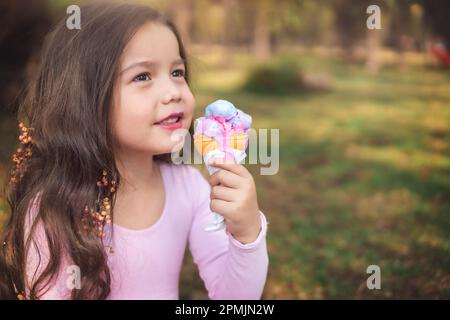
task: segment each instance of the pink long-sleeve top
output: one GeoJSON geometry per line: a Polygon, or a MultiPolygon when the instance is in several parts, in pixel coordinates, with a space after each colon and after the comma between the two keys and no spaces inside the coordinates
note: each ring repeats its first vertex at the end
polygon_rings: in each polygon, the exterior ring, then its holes
{"type": "MultiPolygon", "coordinates": [[[[223,229],[215,232],[208,232],[203,230],[211,220],[210,209],[210,186],[198,170],[188,165],[176,165],[163,163],[160,165],[166,196],[165,203],[162,215],[151,227],[141,230],[131,230],[115,225],[112,239],[113,253],[106,250],[112,281],[109,299],[179,299],[179,277],[185,251],[188,246],[207,290],[210,299],[260,299],[265,284],[268,268],[268,256],[266,244],[267,221],[264,214],[260,212],[261,223],[262,227],[259,235],[254,242],[246,244],[241,243],[223,229]]],[[[67,277],[73,277],[73,271],[64,270],[71,264],[66,261],[48,291],[43,295],[42,299],[63,299],[71,297],[67,277]]],[[[45,265],[48,258],[42,228],[38,228],[35,237],[40,248],[41,264],[38,263],[38,255],[31,245],[27,262],[27,277],[39,272],[45,265]]]]}

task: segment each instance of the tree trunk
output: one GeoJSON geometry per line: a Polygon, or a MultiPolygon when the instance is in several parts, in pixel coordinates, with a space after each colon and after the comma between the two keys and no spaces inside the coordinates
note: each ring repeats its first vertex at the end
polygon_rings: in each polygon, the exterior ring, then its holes
{"type": "Polygon", "coordinates": [[[174,2],[174,3],[171,9],[174,23],[178,29],[182,38],[184,46],[188,47],[191,42],[190,35],[190,31],[193,15],[193,4],[192,0],[178,0],[174,2]]]}
{"type": "Polygon", "coordinates": [[[379,51],[381,39],[381,34],[380,30],[367,30],[367,41],[366,64],[366,69],[371,73],[377,73],[381,67],[381,63],[379,55],[379,51]]]}
{"type": "Polygon", "coordinates": [[[271,44],[269,22],[269,14],[270,4],[268,0],[263,0],[255,2],[255,13],[256,15],[254,31],[254,38],[253,45],[254,53],[258,61],[265,61],[269,59],[271,55],[271,44]]]}

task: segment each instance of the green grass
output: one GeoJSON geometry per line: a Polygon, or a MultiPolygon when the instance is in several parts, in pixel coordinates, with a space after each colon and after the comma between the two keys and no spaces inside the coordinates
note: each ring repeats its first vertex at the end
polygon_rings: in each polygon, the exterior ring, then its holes
{"type": "MultiPolygon", "coordinates": [[[[270,258],[270,268],[263,299],[379,298],[450,298],[450,141],[450,72],[415,64],[406,71],[399,71],[393,66],[389,66],[376,75],[367,74],[362,66],[345,64],[336,58],[322,58],[308,53],[296,56],[306,73],[326,72],[334,79],[333,90],[326,93],[313,93],[298,95],[258,95],[245,92],[242,88],[254,58],[245,54],[234,54],[225,62],[223,55],[212,53],[200,53],[193,51],[192,87],[197,100],[196,116],[201,114],[205,105],[216,99],[228,99],[253,116],[255,128],[280,128],[280,171],[274,176],[260,176],[258,165],[248,165],[256,180],[260,207],[269,220],[268,246],[270,258]],[[366,269],[371,263],[381,267],[381,290],[367,290],[366,285],[366,269]]],[[[188,253],[182,272],[180,294],[182,298],[206,298],[204,288],[188,253]]],[[[5,206],[0,205],[0,210],[6,210],[5,206]]]]}
{"type": "MultiPolygon", "coordinates": [[[[263,297],[279,299],[336,298],[450,298],[450,218],[449,214],[450,184],[450,72],[429,68],[423,65],[413,65],[406,71],[399,71],[392,65],[376,75],[367,74],[362,66],[346,65],[337,59],[329,58],[322,60],[310,54],[298,55],[298,60],[306,72],[326,72],[335,80],[332,92],[281,96],[256,95],[241,90],[252,62],[250,56],[236,55],[229,67],[216,67],[220,59],[211,55],[198,57],[194,88],[200,110],[212,100],[219,98],[228,99],[253,116],[255,128],[280,128],[280,172],[274,176],[260,176],[258,166],[248,166],[256,179],[260,205],[270,221],[268,239],[270,259],[270,271],[263,297]],[[381,267],[382,290],[368,290],[366,286],[366,268],[373,263],[381,267]]],[[[187,280],[189,276],[181,280],[187,297],[191,291],[199,292],[198,280],[187,280]]],[[[187,267],[194,270],[188,260],[187,267]]]]}

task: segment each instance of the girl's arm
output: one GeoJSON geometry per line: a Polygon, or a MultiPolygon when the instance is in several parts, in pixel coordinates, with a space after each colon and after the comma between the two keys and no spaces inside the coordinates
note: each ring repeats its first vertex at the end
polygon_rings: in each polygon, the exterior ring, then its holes
{"type": "Polygon", "coordinates": [[[191,169],[193,177],[189,180],[193,183],[191,188],[194,192],[193,220],[189,236],[189,247],[195,262],[198,266],[200,275],[205,284],[210,299],[260,299],[266,280],[268,268],[268,256],[266,242],[267,221],[264,214],[260,211],[261,230],[257,238],[254,242],[246,244],[241,243],[223,230],[212,232],[203,231],[211,218],[210,211],[210,186],[197,169],[191,169]]]}

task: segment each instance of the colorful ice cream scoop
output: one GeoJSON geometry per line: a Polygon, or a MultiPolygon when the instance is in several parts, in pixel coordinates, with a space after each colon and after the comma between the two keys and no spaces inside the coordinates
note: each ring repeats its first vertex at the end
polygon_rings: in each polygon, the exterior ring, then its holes
{"type": "Polygon", "coordinates": [[[212,150],[217,149],[228,152],[230,148],[240,151],[245,151],[248,143],[248,130],[250,129],[252,122],[251,116],[236,108],[232,103],[225,100],[217,100],[206,107],[204,116],[195,120],[194,141],[197,150],[200,154],[205,155],[212,150]]]}
{"type": "MultiPolygon", "coordinates": [[[[208,165],[208,161],[212,158],[227,158],[231,157],[236,163],[240,163],[246,156],[245,150],[248,144],[248,132],[252,124],[252,120],[251,116],[236,108],[232,103],[225,100],[217,100],[206,107],[204,116],[196,119],[194,127],[194,144],[197,150],[203,157],[204,163],[210,174],[213,174],[217,169],[208,165]]],[[[214,231],[222,229],[225,226],[223,217],[217,213],[213,213],[213,222],[205,229],[208,231],[214,231]]]]}

